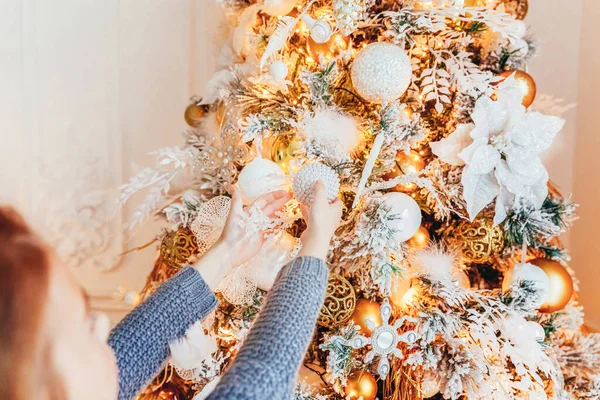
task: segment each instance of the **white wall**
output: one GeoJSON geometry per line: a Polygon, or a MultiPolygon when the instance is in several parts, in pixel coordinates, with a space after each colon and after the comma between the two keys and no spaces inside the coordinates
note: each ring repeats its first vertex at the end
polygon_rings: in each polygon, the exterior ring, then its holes
{"type": "MultiPolygon", "coordinates": [[[[202,93],[204,83],[215,66],[212,37],[221,18],[218,7],[209,0],[0,0],[0,200],[16,203],[30,218],[67,256],[67,261],[84,263],[74,271],[94,297],[96,306],[109,311],[115,320],[127,309],[112,302],[110,296],[120,284],[139,290],[152,266],[155,254],[152,249],[118,258],[122,251],[148,242],[159,230],[159,223],[149,223],[131,240],[117,228],[133,209],[129,206],[110,223],[102,222],[110,190],[132,175],[131,162],[145,166],[153,161],[145,154],[159,147],[181,143],[180,133],[186,128],[181,115],[191,95],[202,93]],[[86,193],[99,191],[102,195],[90,198],[86,193]],[[97,264],[112,267],[102,273],[97,264]]],[[[543,55],[532,63],[530,72],[536,80],[540,93],[552,94],[580,106],[567,114],[568,123],[547,161],[552,178],[566,194],[575,190],[575,200],[581,203],[581,219],[572,235],[573,265],[582,281],[582,297],[592,324],[600,328],[600,296],[595,279],[595,261],[600,254],[599,246],[595,245],[595,232],[600,223],[597,203],[600,193],[600,183],[595,182],[594,174],[600,171],[600,158],[596,153],[600,146],[595,116],[598,88],[597,72],[600,61],[595,41],[600,31],[600,2],[593,0],[530,0],[530,12],[526,21],[543,45],[543,55]]]]}
{"type": "Polygon", "coordinates": [[[200,92],[213,66],[209,56],[211,43],[205,39],[214,26],[206,24],[208,1],[190,0],[56,0],[0,0],[0,201],[15,204],[58,250],[63,262],[78,266],[72,269],[91,294],[96,306],[107,311],[116,320],[127,308],[112,301],[111,296],[121,284],[137,290],[141,287],[153,264],[155,254],[152,249],[120,258],[121,251],[148,242],[160,230],[156,223],[147,224],[132,240],[119,228],[132,211],[129,207],[107,222],[115,189],[133,174],[131,164],[146,165],[153,160],[145,154],[159,147],[179,144],[185,126],[182,116],[190,97],[200,92]]]}

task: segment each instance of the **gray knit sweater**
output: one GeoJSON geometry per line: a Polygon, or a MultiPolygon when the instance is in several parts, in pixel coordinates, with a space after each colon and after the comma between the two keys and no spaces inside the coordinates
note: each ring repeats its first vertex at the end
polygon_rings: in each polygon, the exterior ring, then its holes
{"type": "MultiPolygon", "coordinates": [[[[208,399],[213,400],[289,399],[293,394],[297,373],[314,331],[316,320],[323,301],[327,284],[328,270],[321,259],[309,257],[299,257],[281,269],[256,321],[244,341],[234,361],[208,399]]],[[[196,270],[188,267],[164,284],[148,299],[127,316],[112,332],[109,341],[116,354],[119,371],[119,400],[131,400],[160,370],[169,356],[169,342],[184,335],[185,331],[195,322],[202,319],[216,307],[217,300],[196,270]]]]}

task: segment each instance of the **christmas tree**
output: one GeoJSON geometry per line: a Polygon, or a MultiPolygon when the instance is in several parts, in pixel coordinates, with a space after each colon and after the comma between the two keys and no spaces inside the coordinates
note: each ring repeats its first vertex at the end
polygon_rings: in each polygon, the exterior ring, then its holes
{"type": "Polygon", "coordinates": [[[299,204],[310,205],[314,181],[323,180],[332,199],[339,195],[345,204],[343,220],[332,243],[328,260],[331,272],[327,295],[313,340],[300,373],[295,399],[523,399],[600,399],[600,336],[584,332],[582,307],[577,303],[577,284],[568,265],[570,258],[558,239],[575,218],[575,205],[552,185],[539,155],[549,148],[565,121],[545,111],[559,108],[551,100],[537,101],[535,80],[525,70],[537,46],[526,30],[527,0],[263,0],[221,0],[232,21],[231,35],[220,56],[226,65],[210,80],[207,91],[184,111],[189,128],[182,146],[157,150],[157,167],[144,169],[122,188],[122,202],[137,191],[146,191],[146,198],[130,224],[135,225],[154,213],[164,216],[170,227],[160,235],[160,253],[143,295],[201,255],[218,239],[229,208],[228,186],[236,183],[248,203],[264,193],[285,188],[295,195],[275,221],[250,215],[253,223],[266,232],[269,241],[253,260],[231,272],[217,290],[221,302],[213,317],[192,327],[184,339],[172,345],[172,361],[140,399],[202,399],[232,361],[279,269],[298,252],[303,223],[299,204]]]}

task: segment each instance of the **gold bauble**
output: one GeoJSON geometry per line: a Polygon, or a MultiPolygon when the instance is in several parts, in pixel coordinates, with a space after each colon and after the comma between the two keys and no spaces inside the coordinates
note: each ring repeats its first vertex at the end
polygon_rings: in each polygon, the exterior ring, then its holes
{"type": "Polygon", "coordinates": [[[573,280],[567,269],[558,262],[540,258],[530,261],[530,263],[537,266],[543,270],[549,278],[550,282],[549,295],[545,303],[540,307],[539,311],[543,313],[553,313],[562,310],[570,301],[574,292],[573,280]]]}
{"type": "Polygon", "coordinates": [[[277,136],[272,142],[270,146],[270,156],[271,160],[278,164],[284,171],[288,171],[290,165],[290,161],[294,160],[294,153],[302,148],[302,144],[298,139],[285,136],[277,136]]]}
{"type": "Polygon", "coordinates": [[[485,263],[491,261],[491,259],[502,251],[504,244],[504,238],[501,226],[493,226],[493,220],[488,218],[483,218],[472,222],[466,221],[461,222],[455,230],[453,236],[464,257],[469,261],[475,263],[485,263]]]}
{"type": "Polygon", "coordinates": [[[347,322],[352,316],[356,306],[356,297],[354,289],[351,283],[341,275],[335,274],[331,274],[329,278],[326,296],[317,321],[318,325],[330,328],[338,326],[347,322]]]}
{"type": "Polygon", "coordinates": [[[350,37],[346,37],[339,32],[331,36],[328,42],[322,43],[317,43],[309,36],[307,40],[307,48],[308,54],[312,57],[313,61],[318,63],[321,55],[323,56],[326,61],[336,57],[342,51],[348,49],[350,42],[350,37]]]}
{"type": "Polygon", "coordinates": [[[351,317],[352,321],[357,325],[361,327],[361,334],[366,336],[370,336],[372,332],[368,327],[366,321],[369,320],[378,326],[382,324],[382,321],[380,313],[380,304],[376,302],[363,298],[361,298],[356,302],[356,306],[354,312],[351,317]]]}
{"type": "Polygon", "coordinates": [[[184,114],[184,118],[187,124],[192,127],[198,127],[206,113],[205,107],[199,105],[196,103],[192,103],[186,108],[184,114]]]}
{"type": "Polygon", "coordinates": [[[172,231],[165,235],[161,242],[160,249],[160,258],[168,265],[174,268],[178,268],[187,263],[191,257],[198,252],[198,246],[195,234],[188,228],[183,228],[176,231],[172,231]]]}
{"type": "Polygon", "coordinates": [[[374,376],[365,371],[357,371],[349,376],[345,388],[345,394],[347,399],[356,400],[362,397],[363,400],[374,400],[378,392],[377,382],[374,376]]]}
{"type": "Polygon", "coordinates": [[[413,174],[419,172],[425,168],[425,162],[421,156],[416,151],[411,151],[407,155],[404,151],[400,151],[396,156],[395,160],[401,171],[405,174],[413,174]]]}
{"type": "Polygon", "coordinates": [[[430,239],[431,239],[429,231],[425,227],[421,226],[418,230],[413,237],[406,242],[410,249],[415,249],[422,250],[428,247],[430,243],[430,239]]]}
{"type": "Polygon", "coordinates": [[[505,79],[513,74],[518,86],[522,93],[522,104],[526,107],[531,106],[536,98],[537,90],[536,84],[532,76],[525,72],[520,70],[511,70],[503,72],[499,75],[505,79]]]}

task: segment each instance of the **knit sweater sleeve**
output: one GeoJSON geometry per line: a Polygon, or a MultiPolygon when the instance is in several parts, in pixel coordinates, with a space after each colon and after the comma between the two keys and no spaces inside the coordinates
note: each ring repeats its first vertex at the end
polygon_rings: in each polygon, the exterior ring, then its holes
{"type": "Polygon", "coordinates": [[[109,344],[115,352],[119,373],[119,400],[130,400],[155,377],[169,356],[169,342],[182,337],[190,326],[206,317],[216,306],[218,301],[198,272],[190,267],[186,267],[172,278],[164,283],[145,301],[137,307],[120,322],[110,334],[109,344]]]}
{"type": "Polygon", "coordinates": [[[280,271],[258,317],[245,339],[235,359],[207,400],[280,400],[292,398],[299,368],[312,338],[320,309],[324,300],[327,284],[328,270],[323,261],[312,257],[299,257],[288,264],[280,271]]]}

